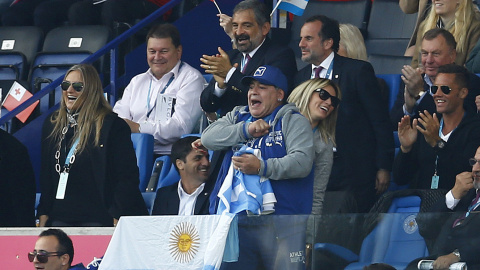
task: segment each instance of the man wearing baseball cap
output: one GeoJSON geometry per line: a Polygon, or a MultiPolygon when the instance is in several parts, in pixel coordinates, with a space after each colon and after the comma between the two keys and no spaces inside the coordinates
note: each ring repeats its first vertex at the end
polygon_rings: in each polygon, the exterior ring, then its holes
{"type": "MultiPolygon", "coordinates": [[[[293,215],[310,214],[312,205],[313,173],[311,174],[314,154],[313,135],[309,122],[298,110],[294,104],[289,104],[285,102],[287,94],[287,79],[278,68],[266,65],[258,67],[252,76],[243,77],[242,83],[249,86],[247,106],[237,106],[223,117],[210,125],[203,133],[201,139],[204,146],[211,150],[228,150],[219,173],[215,187],[210,198],[210,213],[216,213],[218,204],[217,195],[231,163],[234,169],[241,171],[245,174],[256,175],[270,179],[271,185],[277,201],[274,214],[283,215],[291,214],[293,215]],[[232,146],[238,147],[240,143],[261,151],[261,159],[249,153],[232,157],[232,146]]],[[[271,270],[291,262],[282,261],[285,256],[276,256],[276,249],[269,250],[272,254],[265,256],[260,256],[252,261],[252,253],[265,251],[260,246],[240,240],[240,252],[239,261],[231,265],[232,269],[241,268],[245,263],[251,268],[262,265],[271,270]]],[[[261,236],[262,241],[273,241],[274,246],[281,246],[276,242],[276,232],[282,231],[283,225],[266,223],[260,228],[254,229],[242,226],[240,221],[239,234],[250,232],[261,236]]],[[[302,242],[301,237],[297,237],[300,243],[297,251],[301,250],[302,242]]],[[[294,270],[301,265],[292,266],[294,270]]]]}

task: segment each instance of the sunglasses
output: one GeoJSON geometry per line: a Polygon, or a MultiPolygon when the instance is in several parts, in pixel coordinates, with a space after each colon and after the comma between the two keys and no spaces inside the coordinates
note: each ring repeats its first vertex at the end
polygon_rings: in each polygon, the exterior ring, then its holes
{"type": "Polygon", "coordinates": [[[59,256],[59,257],[67,253],[63,252],[46,252],[42,251],[36,252],[38,251],[28,252],[28,258],[30,262],[33,262],[36,256],[39,263],[47,263],[48,261],[48,257],[55,256],[59,256]]]}
{"type": "Polygon", "coordinates": [[[73,88],[73,89],[78,92],[82,91],[84,87],[84,86],[83,82],[74,82],[72,83],[68,81],[64,81],[61,83],[61,87],[63,91],[67,91],[71,84],[73,88]]]}
{"type": "Polygon", "coordinates": [[[331,99],[331,103],[334,108],[335,108],[339,105],[340,101],[340,100],[338,97],[334,96],[332,96],[329,92],[324,89],[317,89],[314,91],[319,93],[320,100],[321,99],[325,101],[329,99],[329,98],[331,99]]]}
{"type": "Polygon", "coordinates": [[[470,158],[469,161],[470,166],[474,166],[477,162],[478,163],[480,164],[480,160],[478,160],[474,158],[470,158]]]}
{"type": "Polygon", "coordinates": [[[438,86],[434,85],[430,87],[430,90],[432,94],[435,94],[439,88],[440,88],[442,92],[446,95],[447,95],[453,90],[448,86],[444,85],[438,86]]]}

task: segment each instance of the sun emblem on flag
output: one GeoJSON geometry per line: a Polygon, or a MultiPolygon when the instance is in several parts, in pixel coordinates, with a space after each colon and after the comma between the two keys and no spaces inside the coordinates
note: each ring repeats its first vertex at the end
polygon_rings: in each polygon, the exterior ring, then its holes
{"type": "Polygon", "coordinates": [[[182,222],[174,227],[170,234],[169,249],[170,253],[175,261],[182,263],[187,263],[192,260],[195,256],[199,249],[200,242],[200,238],[197,230],[193,224],[186,222],[182,222]]]}

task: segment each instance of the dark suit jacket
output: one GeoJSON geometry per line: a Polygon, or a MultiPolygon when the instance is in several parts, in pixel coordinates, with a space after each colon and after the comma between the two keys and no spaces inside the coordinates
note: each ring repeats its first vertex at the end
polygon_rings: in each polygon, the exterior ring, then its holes
{"type": "Polygon", "coordinates": [[[23,227],[31,227],[35,226],[35,191],[36,189],[34,173],[27,149],[24,145],[11,135],[0,129],[0,227],[14,226],[23,227]]]}
{"type": "MultiPolygon", "coordinates": [[[[475,102],[475,97],[480,94],[480,77],[479,77],[472,73],[469,73],[470,77],[468,86],[469,92],[464,102],[464,107],[467,112],[476,114],[477,110],[475,102]]],[[[398,127],[398,123],[404,115],[403,106],[405,102],[404,97],[405,86],[402,81],[400,89],[393,107],[390,112],[390,119],[395,131],[398,127]]],[[[436,106],[433,99],[431,95],[427,93],[422,99],[418,105],[417,104],[413,111],[415,119],[418,116],[418,112],[426,110],[431,113],[436,113],[436,106]]],[[[424,80],[424,91],[429,91],[429,86],[424,80]]]]}
{"type": "MultiPolygon", "coordinates": [[[[475,189],[471,189],[460,201],[458,205],[454,208],[455,213],[452,213],[449,219],[445,222],[434,246],[433,254],[440,256],[451,253],[454,249],[458,249],[460,253],[462,261],[467,263],[469,269],[479,269],[480,263],[480,257],[478,253],[480,245],[480,235],[478,232],[478,228],[480,228],[480,213],[475,213],[475,211],[480,211],[479,207],[463,220],[461,224],[455,227],[451,227],[456,219],[463,216],[467,210],[475,196],[475,189]]],[[[453,211],[447,208],[445,203],[445,199],[438,201],[431,209],[432,212],[453,212],[453,211]]]]}
{"type": "MultiPolygon", "coordinates": [[[[152,215],[178,215],[180,200],[178,193],[178,183],[158,189],[157,192],[152,212],[152,215]]],[[[211,190],[207,190],[209,185],[206,183],[203,191],[199,194],[195,203],[194,215],[209,215],[209,198],[211,190]]]]}
{"type": "Polygon", "coordinates": [[[243,105],[247,105],[247,93],[249,87],[242,84],[241,79],[246,75],[251,76],[259,66],[265,65],[269,65],[277,67],[282,71],[287,78],[288,84],[290,89],[283,90],[290,90],[293,85],[293,77],[297,71],[295,58],[293,51],[289,47],[273,44],[269,38],[266,38],[264,42],[260,47],[246,66],[245,74],[242,74],[240,70],[243,54],[239,51],[235,49],[227,53],[233,66],[237,62],[238,67],[229,80],[227,90],[221,98],[214,95],[215,82],[214,78],[202,92],[200,101],[203,110],[207,112],[217,112],[220,108],[220,113],[222,116],[233,109],[236,106],[243,105]]]}
{"type": "MultiPolygon", "coordinates": [[[[336,139],[337,149],[327,190],[331,191],[338,190],[351,190],[355,193],[360,212],[368,211],[375,201],[375,186],[376,172],[380,169],[391,171],[393,162],[394,146],[392,131],[388,116],[388,105],[383,101],[379,85],[372,66],[367,62],[343,57],[335,54],[334,58],[332,80],[340,86],[342,97],[339,107],[336,131],[336,139]]],[[[311,65],[308,65],[297,73],[295,80],[296,85],[311,78],[311,65]]]]}

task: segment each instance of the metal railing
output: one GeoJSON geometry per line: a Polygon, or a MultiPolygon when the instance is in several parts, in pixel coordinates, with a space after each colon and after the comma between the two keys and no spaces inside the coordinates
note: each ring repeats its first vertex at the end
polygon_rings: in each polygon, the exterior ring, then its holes
{"type": "MultiPolygon", "coordinates": [[[[178,4],[182,2],[182,0],[171,0],[131,28],[115,38],[102,48],[85,59],[82,63],[92,63],[108,53],[110,53],[110,84],[105,88],[109,89],[109,101],[112,106],[115,104],[117,96],[118,73],[117,69],[118,55],[118,48],[120,44],[132,36],[137,32],[174,7],[178,4]]],[[[24,102],[17,107],[0,118],[0,126],[4,125],[18,114],[27,108],[35,102],[51,92],[55,90],[55,88],[59,86],[62,81],[64,76],[63,75],[58,78],[35,94],[29,99],[24,102]]]]}

